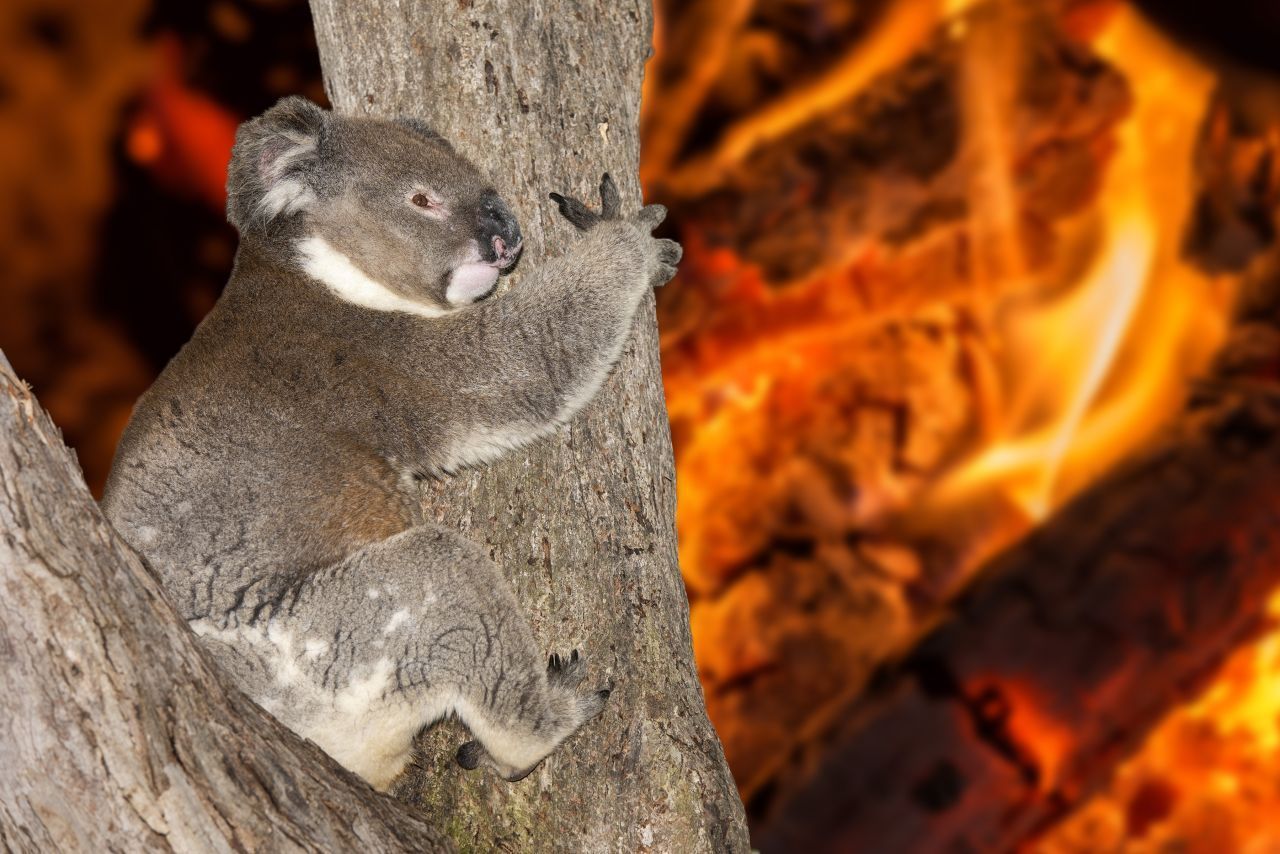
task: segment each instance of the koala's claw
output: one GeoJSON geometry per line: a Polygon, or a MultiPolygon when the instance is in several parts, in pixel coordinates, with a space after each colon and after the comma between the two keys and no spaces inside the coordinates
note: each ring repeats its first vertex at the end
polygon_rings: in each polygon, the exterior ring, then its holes
{"type": "Polygon", "coordinates": [[[595,691],[580,698],[580,706],[583,722],[587,721],[599,715],[605,707],[608,699],[612,692],[612,687],[595,691]]]}
{"type": "Polygon", "coordinates": [[[587,231],[599,224],[602,220],[601,216],[588,208],[581,202],[571,197],[566,197],[557,193],[550,193],[550,197],[558,206],[561,214],[580,231],[587,231]]]}
{"type": "Polygon", "coordinates": [[[682,246],[678,242],[668,239],[657,239],[658,249],[657,258],[663,264],[675,267],[681,259],[683,254],[682,246]]]}
{"type": "Polygon", "coordinates": [[[677,266],[682,256],[682,247],[675,241],[664,239],[654,240],[657,246],[656,263],[651,272],[651,286],[656,287],[661,287],[671,280],[677,273],[677,266]]]}
{"type": "Polygon", "coordinates": [[[601,213],[596,213],[579,200],[556,193],[549,194],[551,199],[556,202],[562,215],[579,230],[587,231],[603,222],[621,219],[621,197],[616,184],[607,172],[602,176],[599,192],[601,204],[601,213]]]}
{"type": "Polygon", "coordinates": [[[547,672],[549,682],[562,687],[571,689],[580,684],[586,673],[586,658],[580,655],[578,650],[574,648],[567,658],[563,658],[558,654],[553,654],[549,657],[547,672]]]}
{"type": "Polygon", "coordinates": [[[601,200],[603,219],[612,220],[621,218],[621,197],[616,185],[608,173],[604,173],[602,177],[599,191],[601,200]]]}

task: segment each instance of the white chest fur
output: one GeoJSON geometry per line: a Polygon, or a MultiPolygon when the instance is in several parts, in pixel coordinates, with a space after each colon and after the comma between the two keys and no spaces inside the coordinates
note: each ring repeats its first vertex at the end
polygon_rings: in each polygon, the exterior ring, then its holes
{"type": "Polygon", "coordinates": [[[349,258],[321,237],[313,235],[298,241],[296,245],[299,259],[305,272],[324,285],[339,298],[347,302],[377,311],[403,312],[429,318],[436,318],[449,314],[448,310],[401,296],[357,267],[349,258]]]}

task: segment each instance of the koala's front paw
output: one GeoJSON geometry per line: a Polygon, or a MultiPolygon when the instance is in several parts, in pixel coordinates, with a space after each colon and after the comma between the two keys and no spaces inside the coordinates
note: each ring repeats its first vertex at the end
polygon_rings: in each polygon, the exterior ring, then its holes
{"type": "Polygon", "coordinates": [[[682,248],[680,244],[670,239],[651,239],[649,243],[652,250],[650,285],[654,287],[661,287],[671,280],[677,273],[677,266],[682,257],[682,248]]]}
{"type": "Polygon", "coordinates": [[[673,278],[682,255],[682,247],[674,240],[653,238],[652,232],[666,218],[667,208],[659,203],[642,207],[636,214],[625,218],[621,215],[621,199],[615,183],[609,174],[605,173],[602,177],[600,188],[601,212],[597,213],[578,200],[555,193],[549,194],[557,204],[562,215],[581,231],[589,231],[604,222],[624,221],[634,226],[639,233],[646,255],[649,286],[660,287],[673,278]]]}
{"type": "Polygon", "coordinates": [[[661,204],[652,204],[644,207],[628,220],[632,224],[640,231],[647,258],[648,284],[653,287],[661,287],[671,280],[677,272],[677,266],[682,257],[682,246],[674,240],[654,238],[651,233],[666,217],[667,209],[661,204]]]}

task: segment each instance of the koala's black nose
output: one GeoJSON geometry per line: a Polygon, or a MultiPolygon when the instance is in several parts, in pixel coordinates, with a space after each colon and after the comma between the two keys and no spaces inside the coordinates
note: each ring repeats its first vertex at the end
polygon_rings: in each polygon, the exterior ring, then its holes
{"type": "Polygon", "coordinates": [[[499,238],[508,251],[515,251],[521,245],[521,232],[515,216],[496,192],[490,190],[481,198],[478,217],[478,223],[480,234],[480,244],[488,251],[494,251],[494,238],[499,238]]]}

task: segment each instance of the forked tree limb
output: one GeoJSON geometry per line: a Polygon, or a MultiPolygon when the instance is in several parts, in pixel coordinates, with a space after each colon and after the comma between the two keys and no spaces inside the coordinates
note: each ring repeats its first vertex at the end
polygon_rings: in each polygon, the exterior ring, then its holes
{"type": "Polygon", "coordinates": [[[227,683],[203,653],[138,555],[117,535],[99,511],[70,452],[37,401],[0,354],[0,675],[0,848],[10,851],[450,851],[452,846],[401,804],[376,792],[288,730],[227,683]]]}
{"type": "MultiPolygon", "coordinates": [[[[7,689],[0,701],[0,845],[13,850],[209,850],[444,851],[453,845],[394,800],[378,795],[231,688],[207,661],[141,561],[105,523],[56,431],[6,362],[0,368],[0,652],[7,689]]],[[[520,785],[464,772],[452,760],[460,739],[456,727],[439,726],[398,793],[464,848],[533,851],[583,850],[746,851],[743,809],[706,712],[692,659],[687,602],[676,562],[672,465],[651,300],[638,318],[637,333],[599,400],[566,431],[520,458],[435,485],[436,517],[472,531],[506,567],[549,649],[585,648],[597,677],[616,685],[608,710],[520,785]]],[[[381,2],[338,4],[317,0],[318,31],[330,93],[339,109],[424,115],[463,150],[488,167],[520,212],[530,259],[571,235],[542,198],[552,189],[582,196],[609,169],[637,204],[637,110],[650,24],[649,3],[381,2]]]]}

